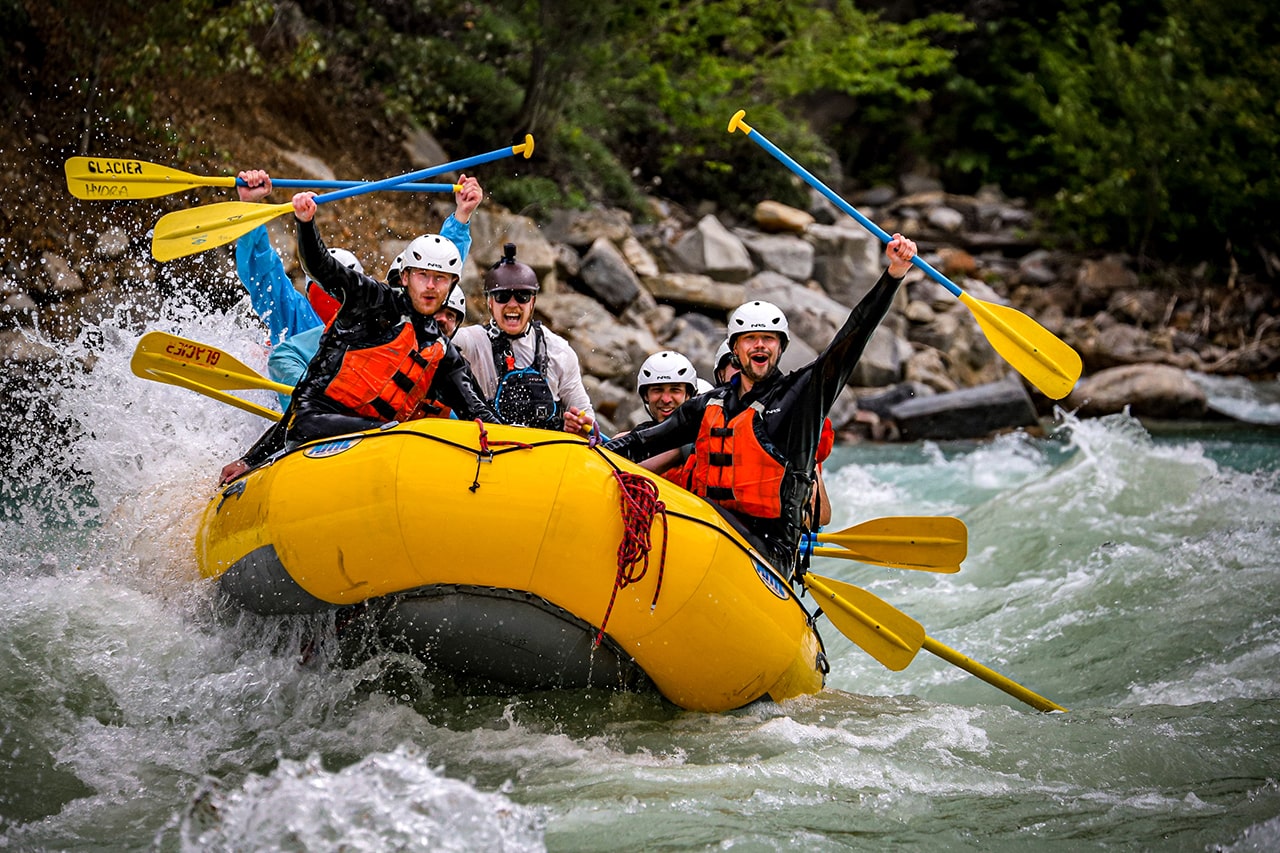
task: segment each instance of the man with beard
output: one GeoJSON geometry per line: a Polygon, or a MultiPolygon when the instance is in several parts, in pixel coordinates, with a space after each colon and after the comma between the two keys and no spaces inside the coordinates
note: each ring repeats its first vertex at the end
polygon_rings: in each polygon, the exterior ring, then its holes
{"type": "Polygon", "coordinates": [[[816,527],[805,514],[812,505],[814,467],[824,421],[876,328],[885,316],[916,252],[916,244],[896,233],[886,247],[889,268],[855,308],[827,348],[810,365],[783,375],[777,363],[790,338],[785,314],[772,303],[759,301],[742,304],[729,318],[728,338],[733,359],[740,372],[731,381],[685,403],[661,424],[635,430],[606,444],[606,448],[637,462],[692,441],[695,447],[689,489],[717,505],[734,524],[755,543],[781,573],[791,577],[802,531],[816,527]]]}
{"type": "Polygon", "coordinates": [[[315,193],[305,192],[293,196],[300,259],[305,272],[342,304],[320,341],[318,350],[296,388],[284,416],[241,458],[223,467],[220,482],[227,483],[288,446],[426,416],[426,407],[439,401],[463,418],[503,423],[482,397],[467,363],[435,321],[459,279],[462,262],[457,246],[441,235],[427,234],[412,240],[403,252],[394,282],[383,283],[347,267],[326,250],[315,223],[315,193]]]}

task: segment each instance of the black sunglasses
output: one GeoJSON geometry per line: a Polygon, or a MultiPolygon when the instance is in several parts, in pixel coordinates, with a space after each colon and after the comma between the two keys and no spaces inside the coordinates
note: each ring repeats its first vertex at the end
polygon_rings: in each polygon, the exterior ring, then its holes
{"type": "Polygon", "coordinates": [[[516,290],[504,289],[491,291],[488,296],[496,302],[500,304],[506,304],[513,298],[520,304],[528,304],[532,299],[534,295],[534,291],[530,290],[516,290]]]}

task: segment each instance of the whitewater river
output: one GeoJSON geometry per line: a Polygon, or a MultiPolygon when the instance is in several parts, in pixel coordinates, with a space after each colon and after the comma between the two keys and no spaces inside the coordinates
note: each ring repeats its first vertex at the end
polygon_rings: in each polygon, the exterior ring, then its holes
{"type": "MultiPolygon", "coordinates": [[[[1041,714],[924,651],[904,672],[890,673],[821,621],[833,671],[821,695],[715,715],[679,711],[650,695],[571,693],[503,697],[458,695],[398,658],[338,669],[321,654],[299,663],[300,625],[224,615],[193,567],[192,517],[209,497],[220,465],[240,454],[267,422],[190,392],[134,378],[127,361],[143,328],[116,317],[86,331],[18,418],[54,429],[11,448],[0,512],[0,848],[18,850],[747,850],[1280,850],[1280,428],[1220,426],[1169,434],[1124,417],[1061,424],[1049,439],[1015,435],[980,444],[840,447],[827,473],[837,528],[889,514],[952,514],[970,527],[970,553],[959,575],[898,571],[824,559],[818,571],[865,587],[919,619],[933,637],[1069,708],[1068,714],[1041,714]]],[[[144,324],[222,346],[251,365],[262,366],[261,332],[241,317],[170,306],[144,324]]],[[[1222,389],[1222,399],[1278,422],[1276,407],[1236,384],[1222,389]]]]}

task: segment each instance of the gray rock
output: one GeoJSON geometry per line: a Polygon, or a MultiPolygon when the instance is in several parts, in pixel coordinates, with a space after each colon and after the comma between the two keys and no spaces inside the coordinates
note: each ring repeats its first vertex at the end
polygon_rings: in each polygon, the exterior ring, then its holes
{"type": "Polygon", "coordinates": [[[948,233],[956,233],[964,226],[965,218],[962,213],[952,208],[944,206],[939,206],[931,209],[926,216],[926,221],[934,227],[948,233]]]}
{"type": "Polygon", "coordinates": [[[556,252],[556,270],[558,274],[568,279],[577,278],[581,270],[581,257],[571,245],[556,242],[553,246],[556,252]]]}
{"type": "Polygon", "coordinates": [[[1201,418],[1207,412],[1207,402],[1204,392],[1185,370],[1173,366],[1156,364],[1133,364],[1103,370],[1082,379],[1065,400],[1065,404],[1083,417],[1094,417],[1123,412],[1127,407],[1132,416],[1158,418],[1201,418]]]}
{"type": "Polygon", "coordinates": [[[35,301],[29,294],[20,291],[11,293],[5,297],[0,305],[0,324],[7,327],[11,327],[15,325],[31,326],[38,312],[38,307],[35,301]]]}
{"type": "Polygon", "coordinates": [[[731,282],[743,282],[755,271],[750,256],[745,246],[714,216],[708,215],[701,218],[695,228],[688,231],[676,241],[672,248],[684,271],[703,274],[720,281],[731,282]]]}
{"type": "Polygon", "coordinates": [[[936,349],[926,346],[919,346],[908,358],[903,371],[906,381],[924,385],[938,392],[958,391],[959,385],[951,376],[942,353],[936,349]]]}
{"type": "Polygon", "coordinates": [[[658,275],[660,271],[656,259],[635,236],[629,234],[622,242],[620,246],[621,253],[637,276],[641,277],[658,275]]]}
{"type": "Polygon", "coordinates": [[[926,397],[931,396],[936,392],[931,388],[920,383],[906,381],[885,389],[857,395],[857,408],[872,412],[883,418],[889,417],[889,412],[892,407],[917,397],[926,397]]]}
{"type": "Polygon", "coordinates": [[[789,234],[763,234],[745,229],[735,229],[733,233],[742,240],[757,268],[779,273],[799,282],[806,282],[813,273],[815,250],[813,244],[797,236],[789,234]]]}
{"type": "Polygon", "coordinates": [[[885,185],[878,185],[858,193],[855,197],[856,204],[862,206],[870,206],[881,207],[887,205],[896,199],[897,193],[892,187],[885,185]]]}
{"type": "Polygon", "coordinates": [[[920,173],[910,173],[900,176],[899,182],[903,196],[911,196],[921,193],[929,192],[942,193],[944,189],[942,182],[938,179],[929,175],[920,173]]]}
{"type": "Polygon", "coordinates": [[[468,261],[473,260],[482,269],[486,269],[503,257],[503,245],[508,242],[516,243],[517,249],[517,260],[532,267],[540,278],[555,269],[558,252],[533,219],[503,211],[490,211],[481,209],[476,211],[469,220],[473,242],[468,261]]]}
{"type": "Polygon", "coordinates": [[[640,291],[640,283],[627,261],[613,243],[603,237],[597,239],[583,258],[579,275],[582,282],[589,292],[602,302],[615,314],[621,314],[636,298],[640,291]]]}
{"type": "Polygon", "coordinates": [[[746,301],[742,285],[717,282],[708,276],[688,273],[664,273],[643,280],[644,286],[655,299],[688,307],[726,313],[746,301]]]}
{"type": "Polygon", "coordinates": [[[550,221],[544,226],[543,233],[547,240],[569,244],[581,250],[587,248],[603,237],[619,245],[631,234],[631,215],[625,211],[611,208],[585,211],[574,210],[570,211],[560,210],[553,213],[550,221]]]}
{"type": "Polygon", "coordinates": [[[1020,379],[1013,377],[1005,380],[950,392],[917,397],[892,405],[888,409],[888,415],[897,426],[904,439],[947,439],[980,438],[997,431],[1038,425],[1038,419],[1031,399],[1020,379]]]}
{"type": "MultiPolygon", "coordinates": [[[[402,145],[415,169],[423,169],[438,164],[449,162],[450,158],[433,134],[422,128],[412,128],[406,132],[402,145]]],[[[454,173],[440,176],[441,181],[454,173]]]]}
{"type": "Polygon", "coordinates": [[[852,372],[850,379],[851,384],[864,387],[883,387],[897,382],[903,378],[903,365],[912,352],[910,344],[904,340],[892,329],[885,325],[880,325],[873,334],[852,372]]]}
{"type": "Polygon", "coordinates": [[[806,230],[805,239],[814,245],[814,258],[812,275],[829,295],[843,303],[853,305],[872,287],[883,271],[884,265],[880,256],[881,245],[878,239],[857,225],[815,225],[806,230]]]}
{"type": "MultiPolygon", "coordinates": [[[[281,151],[281,157],[303,173],[302,177],[324,180],[336,180],[335,174],[326,162],[308,153],[294,150],[281,151]]],[[[440,159],[434,162],[442,162],[440,159]]]]}

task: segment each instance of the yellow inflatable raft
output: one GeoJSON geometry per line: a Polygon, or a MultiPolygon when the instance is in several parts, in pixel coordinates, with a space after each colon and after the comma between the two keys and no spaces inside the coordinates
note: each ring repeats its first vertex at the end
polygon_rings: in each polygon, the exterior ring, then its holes
{"type": "Polygon", "coordinates": [[[201,571],[242,607],[261,614],[305,613],[352,605],[371,618],[380,639],[403,647],[443,670],[518,690],[599,686],[634,688],[647,680],[670,701],[689,710],[730,710],[766,696],[778,701],[821,690],[826,669],[824,650],[809,614],[792,589],[708,503],[630,463],[569,434],[434,418],[307,445],[235,481],[215,495],[201,519],[196,551],[201,571]],[[631,478],[646,475],[665,508],[628,525],[622,505],[649,485],[631,478]],[[636,555],[635,542],[649,534],[648,565],[636,555]]]}

